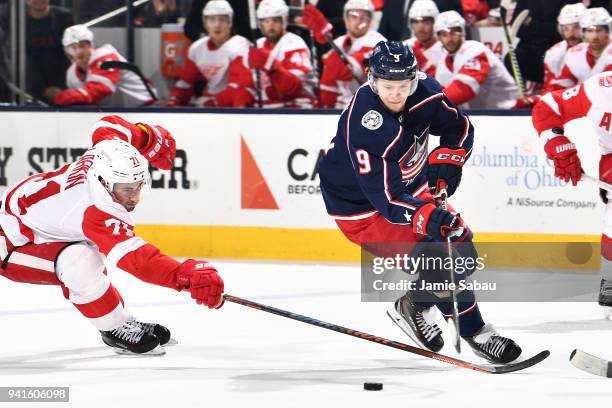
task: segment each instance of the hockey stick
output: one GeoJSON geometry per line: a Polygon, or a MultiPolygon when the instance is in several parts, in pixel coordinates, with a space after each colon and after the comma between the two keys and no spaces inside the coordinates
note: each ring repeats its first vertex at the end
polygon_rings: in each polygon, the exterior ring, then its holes
{"type": "Polygon", "coordinates": [[[138,76],[145,86],[146,89],[151,97],[153,101],[159,100],[149,85],[148,80],[144,76],[138,66],[132,63],[125,61],[120,61],[112,60],[110,61],[104,61],[100,64],[100,68],[105,69],[115,69],[126,70],[132,72],[138,76]]]}
{"type": "Polygon", "coordinates": [[[585,180],[590,181],[597,185],[602,189],[612,192],[612,185],[604,182],[600,180],[599,179],[588,175],[584,173],[582,173],[582,178],[585,180]]]}
{"type": "Polygon", "coordinates": [[[569,360],[572,365],[579,369],[592,374],[609,378],[612,378],[612,362],[606,360],[589,354],[578,349],[575,349],[571,352],[569,360]]]}
{"type": "Polygon", "coordinates": [[[44,107],[48,107],[49,105],[33,96],[28,93],[20,88],[15,84],[9,80],[4,74],[0,73],[0,78],[14,95],[19,95],[26,101],[30,101],[44,107]]]}
{"type": "Polygon", "coordinates": [[[529,11],[530,10],[526,9],[520,12],[515,19],[510,28],[510,39],[513,44],[515,40],[516,40],[518,32],[520,28],[529,15],[529,11]]]}
{"type": "MultiPolygon", "coordinates": [[[[256,34],[257,30],[256,13],[255,0],[248,0],[249,18],[249,23],[251,31],[251,40],[256,48],[256,34]]],[[[255,75],[257,103],[259,108],[263,107],[262,106],[262,98],[261,79],[260,70],[255,68],[255,75]]]]}
{"type": "MultiPolygon", "coordinates": [[[[452,315],[453,324],[455,331],[454,345],[457,352],[461,354],[460,335],[457,294],[455,289],[456,285],[454,268],[452,267],[453,263],[450,262],[450,281],[452,285],[451,291],[452,307],[451,313],[452,315]]],[[[441,206],[443,210],[448,211],[447,192],[445,187],[441,192],[440,196],[441,200],[441,206]]],[[[450,261],[454,258],[453,257],[451,242],[451,238],[450,236],[446,238],[447,248],[447,253],[450,261]]]]}
{"type": "MultiPolygon", "coordinates": [[[[103,15],[89,21],[83,24],[86,27],[90,27],[127,11],[127,6],[123,6],[119,8],[103,15]]],[[[151,0],[138,0],[133,2],[133,7],[137,7],[151,0]]]]}
{"type": "Polygon", "coordinates": [[[510,0],[503,0],[500,6],[500,19],[504,33],[506,42],[508,46],[508,51],[509,55],[514,78],[517,85],[520,97],[523,98],[525,97],[525,89],[523,80],[522,76],[512,41],[506,20],[507,12],[507,7],[513,2],[510,0]]]}
{"type": "Polygon", "coordinates": [[[224,294],[224,300],[269,313],[295,320],[340,333],[377,343],[385,346],[394,348],[461,367],[484,373],[493,374],[502,374],[522,370],[537,364],[547,358],[551,354],[547,349],[528,359],[520,362],[499,366],[491,366],[474,364],[409,345],[370,334],[351,329],[295,313],[251,301],[230,295],[224,294]]]}

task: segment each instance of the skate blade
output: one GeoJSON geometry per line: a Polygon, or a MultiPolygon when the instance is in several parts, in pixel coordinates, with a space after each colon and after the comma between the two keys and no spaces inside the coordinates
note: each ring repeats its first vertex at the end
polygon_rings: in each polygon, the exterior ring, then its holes
{"type": "Polygon", "coordinates": [[[396,310],[394,307],[387,310],[387,314],[392,321],[415,343],[420,347],[429,350],[427,346],[421,343],[410,327],[396,310]]]}
{"type": "Polygon", "coordinates": [[[143,353],[135,353],[128,350],[113,347],[113,351],[117,354],[122,356],[145,357],[152,357],[163,356],[166,352],[163,347],[157,345],[157,347],[147,352],[143,353]]]}
{"type": "Polygon", "coordinates": [[[171,346],[173,346],[178,345],[178,341],[176,339],[172,338],[170,338],[170,340],[166,343],[162,345],[162,347],[171,346]]]}

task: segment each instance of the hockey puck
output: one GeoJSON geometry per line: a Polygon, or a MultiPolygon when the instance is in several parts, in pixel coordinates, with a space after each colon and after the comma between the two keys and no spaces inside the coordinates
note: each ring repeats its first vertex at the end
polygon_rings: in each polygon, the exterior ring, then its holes
{"type": "Polygon", "coordinates": [[[366,382],[363,385],[364,390],[373,391],[379,391],[383,389],[383,385],[382,383],[366,382]]]}

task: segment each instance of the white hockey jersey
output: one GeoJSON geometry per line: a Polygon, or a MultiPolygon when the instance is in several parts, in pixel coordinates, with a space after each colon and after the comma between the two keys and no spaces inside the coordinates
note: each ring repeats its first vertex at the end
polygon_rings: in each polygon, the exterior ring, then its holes
{"type": "Polygon", "coordinates": [[[137,107],[149,104],[153,102],[151,97],[141,79],[134,73],[126,70],[110,69],[104,69],[100,68],[100,64],[105,61],[115,60],[118,61],[126,61],[111,44],[107,44],[95,49],[89,60],[88,69],[86,73],[82,72],[74,62],[68,69],[66,76],[66,83],[68,88],[73,89],[85,88],[88,83],[96,83],[101,85],[109,90],[111,94],[100,101],[95,101],[95,103],[105,106],[124,107],[137,107]]]}
{"type": "Polygon", "coordinates": [[[323,56],[323,70],[320,85],[321,94],[320,96],[323,107],[327,107],[344,108],[350,101],[354,93],[366,80],[366,74],[362,65],[364,58],[368,57],[374,47],[379,42],[387,39],[376,31],[370,30],[360,38],[353,39],[347,34],[341,36],[335,39],[334,43],[347,54],[351,66],[350,73],[345,67],[344,63],[335,57],[335,51],[331,50],[323,56]]]}
{"type": "Polygon", "coordinates": [[[159,250],[134,234],[134,222],[130,213],[112,198],[103,186],[89,171],[93,161],[97,142],[118,137],[135,145],[141,143],[136,126],[116,116],[108,116],[96,123],[92,129],[93,146],[77,161],[50,172],[33,175],[7,188],[3,195],[0,210],[0,226],[11,243],[17,247],[31,242],[37,244],[52,242],[76,242],[85,241],[95,245],[106,257],[106,268],[118,268],[128,272],[144,281],[167,287],[176,288],[174,277],[179,264],[176,260],[161,254],[159,250]]]}
{"type": "Polygon", "coordinates": [[[557,43],[547,50],[544,57],[544,83],[542,89],[542,93],[548,92],[552,81],[560,74],[563,66],[566,53],[568,49],[568,42],[564,40],[557,43]]]}
{"type": "Polygon", "coordinates": [[[586,116],[595,126],[598,136],[602,154],[612,154],[612,71],[607,71],[589,78],[584,82],[571,88],[548,93],[534,106],[532,119],[534,126],[544,143],[558,135],[552,132],[553,128],[563,129],[564,124],[572,120],[586,116]]]}
{"type": "MultiPolygon", "coordinates": [[[[228,86],[228,78],[231,66],[240,58],[246,58],[250,44],[248,40],[239,35],[234,35],[218,48],[215,47],[210,38],[206,36],[196,41],[189,47],[188,56],[179,79],[174,86],[173,93],[174,95],[174,90],[191,89],[193,83],[202,78],[206,81],[206,92],[213,95],[225,90],[228,86]]],[[[239,65],[244,66],[241,59],[239,65]]],[[[247,71],[245,75],[251,75],[247,71]]]]}
{"type": "MultiPolygon", "coordinates": [[[[281,68],[269,75],[263,70],[259,71],[262,94],[262,106],[268,108],[278,108],[287,107],[307,109],[313,107],[316,96],[315,92],[316,74],[312,66],[310,52],[304,40],[296,34],[290,32],[286,32],[274,47],[263,36],[257,40],[257,47],[270,51],[270,59],[277,62],[281,68]],[[301,89],[293,93],[295,85],[301,89]]],[[[255,73],[253,69],[253,79],[255,80],[255,73]]]]}
{"type": "Polygon", "coordinates": [[[511,109],[515,104],[518,97],[518,89],[511,76],[497,56],[483,44],[477,41],[467,40],[461,46],[454,56],[449,55],[447,51],[443,48],[443,55],[436,67],[435,77],[444,88],[444,92],[451,101],[465,109],[511,109]]]}
{"type": "Polygon", "coordinates": [[[410,46],[417,60],[419,70],[435,77],[435,70],[436,66],[442,58],[443,52],[443,47],[440,41],[435,42],[427,48],[424,48],[421,42],[415,37],[403,41],[404,43],[410,46]]]}
{"type": "Polygon", "coordinates": [[[582,43],[570,48],[566,53],[563,66],[558,76],[550,82],[554,89],[567,88],[583,82],[592,76],[605,71],[612,69],[612,36],[611,40],[598,59],[594,61],[589,52],[589,43],[582,43]]]}

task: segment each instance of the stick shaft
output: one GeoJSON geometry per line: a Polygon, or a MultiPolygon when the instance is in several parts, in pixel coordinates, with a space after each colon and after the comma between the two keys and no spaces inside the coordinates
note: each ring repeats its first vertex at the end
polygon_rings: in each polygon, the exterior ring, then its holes
{"type": "Polygon", "coordinates": [[[517,85],[520,97],[523,98],[525,97],[525,88],[524,83],[514,48],[512,42],[509,31],[506,21],[507,9],[502,6],[500,9],[500,18],[504,34],[505,39],[508,46],[508,52],[510,59],[512,69],[514,78],[517,85]]]}
{"type": "Polygon", "coordinates": [[[373,342],[389,347],[395,348],[401,350],[454,365],[485,373],[494,373],[494,370],[489,370],[484,367],[461,360],[446,356],[416,347],[370,334],[326,322],[306,316],[251,301],[227,294],[223,294],[224,298],[227,301],[238,304],[258,310],[263,311],[333,331],[373,342]]]}
{"type": "MultiPolygon", "coordinates": [[[[83,24],[86,27],[90,27],[101,22],[102,22],[127,11],[127,6],[123,6],[117,9],[98,17],[91,20],[83,24]]],[[[138,0],[133,2],[133,6],[136,7],[151,0],[138,0]]]]}
{"type": "Polygon", "coordinates": [[[584,173],[582,175],[583,180],[584,179],[590,181],[597,185],[601,188],[610,192],[612,192],[612,184],[609,184],[602,181],[597,178],[588,175],[584,173]]]}

